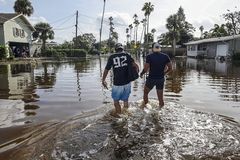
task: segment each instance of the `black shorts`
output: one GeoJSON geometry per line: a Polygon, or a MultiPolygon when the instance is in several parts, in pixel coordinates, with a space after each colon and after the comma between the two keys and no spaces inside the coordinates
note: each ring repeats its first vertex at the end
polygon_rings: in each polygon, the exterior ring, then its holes
{"type": "Polygon", "coordinates": [[[149,89],[152,89],[155,85],[156,87],[156,89],[159,90],[163,90],[164,86],[165,78],[159,79],[153,79],[147,78],[146,85],[149,89]]]}

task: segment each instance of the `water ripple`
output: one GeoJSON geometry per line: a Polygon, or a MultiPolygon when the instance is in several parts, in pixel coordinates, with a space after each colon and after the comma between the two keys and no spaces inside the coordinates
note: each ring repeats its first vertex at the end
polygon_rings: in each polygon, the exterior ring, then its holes
{"type": "Polygon", "coordinates": [[[139,107],[140,102],[133,103],[129,109],[128,114],[124,115],[119,119],[113,119],[107,114],[103,119],[97,120],[93,123],[88,123],[74,129],[59,138],[57,145],[52,155],[56,159],[107,159],[127,159],[131,160],[152,159],[152,160],[165,159],[236,159],[240,158],[240,131],[239,124],[229,120],[225,117],[209,113],[205,113],[190,109],[175,103],[169,103],[162,109],[158,111],[157,106],[158,102],[151,99],[151,102],[143,112],[139,107]]]}

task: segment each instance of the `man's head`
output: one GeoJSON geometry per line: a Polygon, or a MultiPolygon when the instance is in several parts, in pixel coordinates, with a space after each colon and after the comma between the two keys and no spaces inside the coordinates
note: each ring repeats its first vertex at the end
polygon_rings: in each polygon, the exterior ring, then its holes
{"type": "Polygon", "coordinates": [[[117,43],[115,46],[115,51],[118,52],[122,52],[124,49],[123,45],[121,43],[117,43]]]}
{"type": "Polygon", "coordinates": [[[152,44],[152,48],[153,52],[161,52],[161,48],[159,43],[155,42],[152,44]]]}

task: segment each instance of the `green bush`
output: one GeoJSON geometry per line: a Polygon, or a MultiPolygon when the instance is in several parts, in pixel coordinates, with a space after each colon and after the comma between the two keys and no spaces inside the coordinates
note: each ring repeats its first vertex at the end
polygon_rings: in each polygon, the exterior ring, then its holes
{"type": "Polygon", "coordinates": [[[14,54],[11,48],[9,48],[9,55],[8,60],[14,60],[15,58],[14,54]]]}
{"type": "Polygon", "coordinates": [[[69,57],[85,57],[87,53],[87,51],[83,49],[49,49],[42,53],[42,56],[47,57],[54,57],[58,58],[69,57]]]}
{"type": "Polygon", "coordinates": [[[91,49],[88,53],[92,55],[99,55],[100,52],[99,51],[95,49],[91,49]]]}
{"type": "Polygon", "coordinates": [[[6,47],[1,45],[0,46],[0,59],[6,59],[7,57],[6,47]]]}
{"type": "Polygon", "coordinates": [[[86,57],[87,51],[83,49],[64,49],[60,50],[57,51],[61,51],[64,52],[67,57],[86,57]]]}

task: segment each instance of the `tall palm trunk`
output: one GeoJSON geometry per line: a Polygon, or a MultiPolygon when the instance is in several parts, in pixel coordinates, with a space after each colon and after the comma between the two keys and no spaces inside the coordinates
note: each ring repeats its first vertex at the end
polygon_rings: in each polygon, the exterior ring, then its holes
{"type": "Polygon", "coordinates": [[[101,22],[100,35],[99,48],[100,49],[101,49],[101,45],[102,33],[103,20],[104,18],[105,8],[106,0],[104,0],[103,10],[101,22]]]}
{"type": "Polygon", "coordinates": [[[137,44],[138,32],[138,25],[136,28],[136,42],[137,44]]]}
{"type": "Polygon", "coordinates": [[[130,28],[130,44],[132,40],[132,28],[130,28]]]}
{"type": "Polygon", "coordinates": [[[148,14],[147,21],[147,48],[149,44],[148,45],[149,41],[149,35],[148,37],[149,31],[149,16],[148,14]]]}

